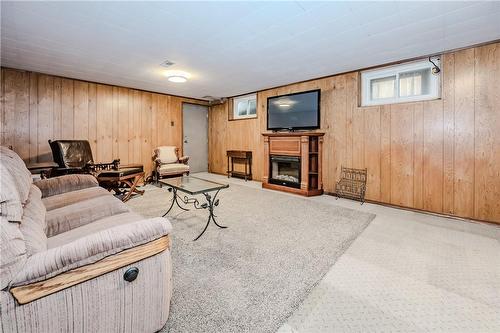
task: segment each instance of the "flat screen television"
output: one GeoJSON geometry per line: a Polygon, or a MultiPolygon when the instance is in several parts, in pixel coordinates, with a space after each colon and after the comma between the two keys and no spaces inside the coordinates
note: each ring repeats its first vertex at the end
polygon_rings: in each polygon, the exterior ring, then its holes
{"type": "Polygon", "coordinates": [[[316,129],[320,128],[320,90],[315,90],[273,97],[267,98],[267,130],[289,130],[312,129],[316,129]]]}

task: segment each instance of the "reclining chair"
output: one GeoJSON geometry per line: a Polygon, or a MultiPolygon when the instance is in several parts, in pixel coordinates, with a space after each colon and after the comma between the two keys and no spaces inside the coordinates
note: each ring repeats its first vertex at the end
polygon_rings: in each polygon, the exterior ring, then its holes
{"type": "Polygon", "coordinates": [[[154,149],[153,160],[155,164],[155,179],[157,183],[160,178],[167,177],[175,177],[185,175],[183,174],[189,175],[189,167],[188,163],[189,157],[185,156],[179,157],[179,149],[174,146],[161,146],[154,149]]]}
{"type": "Polygon", "coordinates": [[[19,155],[5,147],[0,147],[0,333],[25,332],[47,333],[88,332],[122,333],[127,332],[155,332],[162,329],[169,315],[172,290],[172,268],[170,235],[172,227],[167,218],[146,218],[134,212],[126,205],[98,185],[96,178],[90,175],[73,174],[32,182],[32,177],[19,155]]]}
{"type": "Polygon", "coordinates": [[[50,175],[51,177],[69,174],[91,174],[95,176],[101,186],[111,191],[112,189],[115,193],[123,196],[122,200],[127,201],[135,193],[142,195],[144,192],[136,188],[138,184],[144,177],[143,166],[138,164],[130,165],[120,166],[120,160],[116,159],[109,163],[94,163],[92,155],[92,151],[88,140],[57,140],[53,141],[49,140],[49,144],[52,151],[54,162],[58,164],[57,168],[53,169],[50,175]]]}
{"type": "Polygon", "coordinates": [[[54,162],[58,164],[58,167],[53,169],[51,173],[51,177],[69,174],[89,174],[101,169],[118,169],[119,167],[120,160],[116,159],[109,163],[94,163],[91,148],[89,142],[86,140],[58,140],[52,141],[48,141],[52,151],[54,162]]]}

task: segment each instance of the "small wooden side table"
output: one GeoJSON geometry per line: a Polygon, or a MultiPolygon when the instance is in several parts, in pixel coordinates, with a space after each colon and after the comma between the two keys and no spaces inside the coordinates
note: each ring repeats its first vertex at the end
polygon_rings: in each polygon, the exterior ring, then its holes
{"type": "Polygon", "coordinates": [[[233,176],[243,178],[247,181],[248,180],[252,180],[252,151],[228,150],[227,153],[227,170],[228,178],[233,176]],[[245,171],[243,172],[238,171],[234,171],[234,162],[244,163],[245,167],[245,171]]]}
{"type": "Polygon", "coordinates": [[[116,170],[104,170],[97,174],[97,179],[100,186],[105,188],[110,191],[113,190],[118,195],[122,195],[122,201],[125,202],[129,200],[133,194],[144,195],[144,190],[137,189],[139,182],[144,179],[145,174],[141,165],[140,167],[133,167],[123,168],[116,170]]]}

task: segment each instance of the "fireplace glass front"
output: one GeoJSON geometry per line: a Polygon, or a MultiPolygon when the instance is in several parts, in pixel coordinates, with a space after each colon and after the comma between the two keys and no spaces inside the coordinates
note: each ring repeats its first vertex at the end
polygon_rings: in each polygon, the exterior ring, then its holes
{"type": "Polygon", "coordinates": [[[300,188],[300,175],[301,165],[299,157],[289,156],[280,156],[274,155],[270,157],[270,176],[269,183],[286,186],[297,188],[300,188]]]}

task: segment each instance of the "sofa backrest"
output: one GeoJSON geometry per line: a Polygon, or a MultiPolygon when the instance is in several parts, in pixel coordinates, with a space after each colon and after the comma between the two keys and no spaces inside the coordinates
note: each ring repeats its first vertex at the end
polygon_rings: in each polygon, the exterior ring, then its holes
{"type": "Polygon", "coordinates": [[[86,140],[57,140],[55,141],[49,141],[50,146],[52,151],[54,162],[58,164],[60,168],[81,168],[85,167],[89,163],[93,163],[93,159],[92,152],[89,142],[86,140]]]}
{"type": "Polygon", "coordinates": [[[0,240],[0,287],[4,288],[11,281],[13,276],[24,264],[28,256],[38,252],[46,250],[47,246],[45,211],[45,207],[42,202],[40,190],[32,182],[32,177],[21,158],[14,151],[2,146],[0,150],[0,210],[1,220],[0,231],[1,235],[0,240]]]}
{"type": "Polygon", "coordinates": [[[27,258],[26,245],[20,227],[23,214],[23,204],[27,201],[31,185],[32,179],[22,160],[15,152],[6,147],[0,146],[0,253],[0,289],[4,288],[8,285],[15,275],[23,266],[27,258]]]}
{"type": "Polygon", "coordinates": [[[20,230],[20,222],[10,222],[5,216],[0,216],[0,289],[3,289],[8,286],[15,276],[22,268],[25,264],[27,259],[26,246],[23,236],[20,230]]]}
{"type": "Polygon", "coordinates": [[[12,178],[16,187],[16,190],[19,195],[19,198],[24,205],[25,201],[26,203],[32,182],[32,176],[25,164],[23,160],[12,150],[4,146],[0,146],[0,158],[1,176],[7,177],[8,173],[12,178]]]}
{"type": "Polygon", "coordinates": [[[28,199],[24,206],[22,220],[20,226],[21,232],[25,241],[27,253],[28,257],[39,252],[46,251],[48,242],[47,237],[46,208],[42,201],[40,188],[32,184],[28,199]]]}

